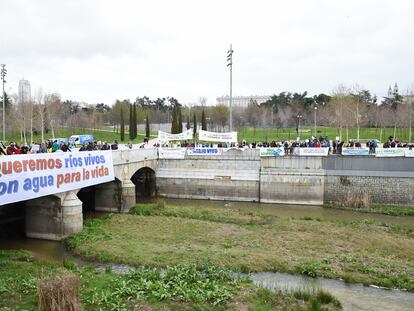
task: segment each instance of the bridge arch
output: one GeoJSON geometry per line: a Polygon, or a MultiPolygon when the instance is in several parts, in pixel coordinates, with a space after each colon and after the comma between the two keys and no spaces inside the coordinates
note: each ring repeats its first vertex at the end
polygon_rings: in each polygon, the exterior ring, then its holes
{"type": "Polygon", "coordinates": [[[151,168],[146,166],[139,169],[132,175],[131,180],[135,186],[135,190],[136,202],[139,202],[140,200],[147,199],[153,197],[157,195],[156,179],[156,175],[155,171],[151,168]]]}

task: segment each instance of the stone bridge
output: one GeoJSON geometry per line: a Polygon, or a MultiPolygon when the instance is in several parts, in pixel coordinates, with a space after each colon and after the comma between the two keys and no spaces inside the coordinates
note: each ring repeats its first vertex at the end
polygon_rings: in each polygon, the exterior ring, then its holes
{"type": "Polygon", "coordinates": [[[29,200],[24,202],[25,216],[25,231],[27,237],[54,240],[59,240],[71,234],[81,231],[83,226],[83,210],[90,209],[97,211],[124,212],[136,204],[137,197],[151,196],[156,194],[155,174],[157,167],[158,155],[156,149],[140,149],[138,150],[123,150],[113,151],[113,156],[115,180],[110,182],[89,187],[29,200]]]}

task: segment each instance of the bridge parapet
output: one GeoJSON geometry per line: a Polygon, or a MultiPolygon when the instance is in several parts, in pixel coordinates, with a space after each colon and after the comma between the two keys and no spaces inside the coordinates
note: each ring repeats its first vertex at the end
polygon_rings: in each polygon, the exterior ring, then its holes
{"type": "Polygon", "coordinates": [[[158,150],[155,148],[140,148],[142,149],[120,150],[113,151],[113,162],[115,166],[120,165],[148,160],[157,160],[158,158],[158,150]]]}

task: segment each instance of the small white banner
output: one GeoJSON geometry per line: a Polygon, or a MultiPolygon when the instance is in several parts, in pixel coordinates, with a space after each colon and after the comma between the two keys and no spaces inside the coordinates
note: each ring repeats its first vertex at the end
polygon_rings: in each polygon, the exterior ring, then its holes
{"type": "Polygon", "coordinates": [[[187,149],[187,155],[221,155],[221,150],[218,148],[190,148],[192,149],[187,149]]]}
{"type": "Polygon", "coordinates": [[[260,157],[280,157],[285,155],[284,148],[280,147],[276,147],[278,148],[260,148],[260,157]]]}
{"type": "Polygon", "coordinates": [[[237,132],[228,132],[224,133],[214,132],[210,132],[202,130],[200,130],[199,133],[199,140],[204,141],[224,142],[237,142],[237,132]]]}
{"type": "Polygon", "coordinates": [[[405,157],[414,157],[414,149],[405,149],[405,157]]]}
{"type": "Polygon", "coordinates": [[[327,147],[304,147],[302,148],[302,147],[297,149],[299,149],[299,156],[327,156],[329,151],[329,148],[327,147]]]}
{"type": "Polygon", "coordinates": [[[186,148],[159,148],[158,150],[158,154],[160,159],[184,159],[185,157],[186,152],[186,148]]]}
{"type": "Polygon", "coordinates": [[[408,148],[376,148],[375,151],[375,157],[404,157],[408,148]]]}
{"type": "Polygon", "coordinates": [[[370,155],[369,150],[369,148],[365,147],[344,147],[342,148],[342,152],[341,154],[345,156],[361,156],[370,155]]]}
{"type": "Polygon", "coordinates": [[[75,152],[17,155],[0,157],[0,201],[2,205],[72,190],[107,182],[114,180],[114,173],[112,155],[112,151],[75,152]]]}
{"type": "Polygon", "coordinates": [[[166,132],[160,131],[158,131],[158,139],[163,142],[166,141],[173,141],[188,140],[193,138],[193,131],[194,130],[190,129],[186,131],[181,133],[175,134],[171,134],[166,132]]]}

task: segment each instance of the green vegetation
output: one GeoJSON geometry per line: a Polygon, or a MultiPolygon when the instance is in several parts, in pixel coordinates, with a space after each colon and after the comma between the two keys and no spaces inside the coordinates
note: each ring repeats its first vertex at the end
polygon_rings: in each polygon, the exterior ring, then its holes
{"type": "Polygon", "coordinates": [[[252,298],[254,309],[264,311],[293,309],[294,310],[337,310],[341,308],[340,302],[330,294],[321,290],[302,290],[287,292],[277,291],[273,293],[266,289],[258,289],[252,298]]]}
{"type": "Polygon", "coordinates": [[[357,282],[404,289],[414,291],[414,251],[413,228],[399,228],[367,221],[331,221],[309,218],[297,219],[276,217],[260,211],[247,212],[237,209],[214,209],[194,206],[180,207],[158,203],[140,204],[131,210],[132,215],[113,215],[104,219],[97,219],[86,223],[84,231],[67,239],[66,243],[76,254],[91,260],[125,263],[137,266],[150,266],[163,267],[179,264],[202,264],[207,258],[213,265],[237,271],[281,271],[308,275],[313,277],[320,276],[343,279],[350,282],[357,282]]]}
{"type": "Polygon", "coordinates": [[[37,304],[36,293],[38,277],[44,277],[51,276],[59,272],[59,266],[45,262],[35,261],[29,252],[21,251],[4,251],[0,250],[0,310],[35,310],[37,304]]]}
{"type": "Polygon", "coordinates": [[[334,203],[329,202],[324,204],[324,208],[337,208],[341,209],[359,211],[357,212],[372,213],[383,214],[393,216],[414,216],[414,206],[392,205],[388,205],[372,204],[365,208],[351,208],[340,206],[335,205],[334,203]]]}
{"type": "MultiPolygon", "coordinates": [[[[247,310],[274,310],[275,306],[282,305],[284,310],[340,310],[340,304],[335,298],[325,292],[313,290],[293,292],[280,292],[272,293],[268,290],[258,289],[244,279],[233,277],[229,271],[214,267],[207,263],[202,266],[191,265],[167,267],[162,271],[156,268],[143,268],[132,270],[125,274],[117,274],[108,269],[102,272],[92,266],[78,267],[75,263],[65,262],[64,267],[55,264],[51,264],[33,259],[30,253],[22,251],[0,251],[0,310],[36,310],[38,303],[37,295],[39,287],[53,291],[52,285],[57,281],[66,282],[65,276],[71,276],[75,283],[80,281],[80,300],[84,310],[221,310],[240,310],[241,305],[247,310]]],[[[58,291],[63,295],[62,288],[64,283],[58,291]]],[[[76,296],[71,296],[72,300],[76,300],[76,296]]],[[[67,290],[72,291],[67,285],[67,290]]]]}

